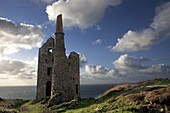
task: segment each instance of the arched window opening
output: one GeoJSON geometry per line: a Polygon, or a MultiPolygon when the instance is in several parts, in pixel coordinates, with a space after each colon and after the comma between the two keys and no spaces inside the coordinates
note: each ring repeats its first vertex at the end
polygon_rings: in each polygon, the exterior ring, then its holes
{"type": "Polygon", "coordinates": [[[51,48],[49,48],[48,51],[49,54],[53,52],[53,49],[51,48]]]}

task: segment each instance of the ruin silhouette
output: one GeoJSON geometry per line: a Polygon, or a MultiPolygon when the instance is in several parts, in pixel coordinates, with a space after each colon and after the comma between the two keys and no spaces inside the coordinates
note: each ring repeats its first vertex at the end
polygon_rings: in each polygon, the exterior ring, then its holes
{"type": "Polygon", "coordinates": [[[42,45],[43,46],[39,48],[38,65],[37,85],[37,89],[36,100],[40,101],[41,100],[48,98],[50,99],[50,103],[53,104],[57,104],[75,99],[79,99],[80,97],[80,73],[79,54],[75,52],[71,52],[67,59],[67,57],[65,52],[64,37],[62,21],[62,16],[61,14],[57,16],[56,27],[55,38],[50,37],[47,41],[47,42],[42,45]]]}

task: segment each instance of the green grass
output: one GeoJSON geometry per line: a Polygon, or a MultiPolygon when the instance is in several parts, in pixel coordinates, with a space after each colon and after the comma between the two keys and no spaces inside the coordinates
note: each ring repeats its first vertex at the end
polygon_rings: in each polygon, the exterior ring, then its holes
{"type": "Polygon", "coordinates": [[[80,101],[76,101],[74,100],[70,102],[66,102],[59,105],[56,105],[49,108],[48,109],[46,104],[35,103],[33,105],[31,101],[25,104],[21,107],[21,111],[18,113],[52,113],[52,110],[55,113],[59,113],[63,112],[68,113],[101,113],[108,112],[106,113],[113,112],[127,112],[131,113],[135,111],[142,111],[141,108],[141,106],[136,104],[134,101],[134,103],[127,101],[120,97],[121,98],[117,98],[113,101],[111,98],[112,101],[109,100],[111,99],[107,99],[107,101],[99,101],[92,98],[87,99],[83,99],[80,101]]]}
{"type": "Polygon", "coordinates": [[[22,105],[18,111],[20,111],[17,113],[51,113],[51,110],[48,109],[46,104],[36,103],[34,101],[30,101],[27,103],[22,105]]]}
{"type": "MultiPolygon", "coordinates": [[[[143,84],[132,85],[131,87],[121,89],[121,90],[114,91],[110,91],[107,95],[103,96],[100,97],[96,99],[92,98],[86,98],[79,100],[81,101],[73,100],[69,102],[65,102],[61,104],[48,107],[48,102],[44,104],[42,104],[42,102],[29,101],[19,100],[10,100],[0,101],[0,112],[3,111],[9,111],[9,113],[13,111],[19,113],[70,113],[143,113],[150,112],[159,113],[163,112],[165,111],[161,111],[165,109],[166,105],[162,105],[158,103],[154,104],[150,104],[150,100],[146,101],[148,98],[145,94],[139,92],[144,91],[149,91],[156,90],[161,88],[170,86],[170,81],[162,79],[163,80],[150,81],[143,84]],[[9,105],[10,107],[8,108],[4,107],[4,105],[9,105]]],[[[153,100],[151,99],[149,95],[149,99],[153,100]]],[[[155,95],[158,96],[160,95],[155,95]]]]}

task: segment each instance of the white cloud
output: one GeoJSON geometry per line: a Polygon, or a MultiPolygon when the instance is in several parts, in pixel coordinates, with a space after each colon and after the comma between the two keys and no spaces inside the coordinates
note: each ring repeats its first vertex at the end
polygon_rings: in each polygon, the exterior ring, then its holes
{"type": "Polygon", "coordinates": [[[110,69],[107,68],[100,65],[89,65],[91,64],[85,65],[85,69],[82,73],[81,71],[81,80],[84,81],[86,80],[87,82],[90,80],[96,81],[103,83],[104,82],[111,82],[115,83],[124,82],[135,82],[149,79],[160,78],[170,78],[169,73],[170,75],[170,67],[169,65],[161,64],[147,66],[143,65],[147,62],[151,61],[152,59],[140,57],[138,58],[124,54],[125,55],[121,55],[117,60],[113,62],[114,68],[110,69]],[[103,81],[100,81],[101,80],[103,81]]]}
{"type": "Polygon", "coordinates": [[[127,52],[131,51],[146,50],[151,46],[152,43],[153,45],[153,40],[155,39],[155,35],[154,37],[155,33],[150,29],[146,29],[146,30],[139,32],[135,32],[130,30],[120,39],[118,39],[118,41],[114,47],[112,48],[114,52],[115,51],[123,51],[121,52],[129,51],[127,52]]]}
{"type": "Polygon", "coordinates": [[[99,66],[91,65],[86,65],[85,67],[85,71],[90,74],[106,74],[108,71],[108,69],[103,67],[104,66],[98,65],[99,66]]]}
{"type": "Polygon", "coordinates": [[[93,42],[93,45],[96,45],[94,44],[98,45],[102,44],[102,40],[101,39],[97,39],[97,40],[93,42]]]}
{"type": "Polygon", "coordinates": [[[167,3],[157,8],[156,15],[153,20],[153,21],[150,25],[150,27],[145,29],[141,31],[135,31],[129,30],[122,38],[118,39],[118,41],[114,47],[111,49],[114,51],[118,51],[125,52],[125,51],[129,52],[134,51],[145,50],[149,49],[152,45],[158,43],[163,40],[168,39],[170,38],[170,20],[169,22],[170,14],[170,2],[167,3]]]}
{"type": "Polygon", "coordinates": [[[117,78],[119,75],[120,74],[116,71],[118,70],[112,69],[111,70],[100,65],[96,65],[98,66],[89,64],[87,65],[85,65],[85,69],[84,72],[81,72],[81,80],[85,80],[83,81],[87,80],[87,82],[90,80],[94,80],[96,84],[96,81],[101,80],[102,80],[101,83],[105,82],[109,82],[107,81],[110,80],[117,79],[117,78]]]}
{"type": "Polygon", "coordinates": [[[84,56],[86,55],[84,55],[80,53],[79,52],[80,65],[80,67],[82,67],[88,62],[86,57],[84,56]]]}
{"type": "Polygon", "coordinates": [[[154,17],[153,22],[151,25],[151,27],[157,31],[159,33],[160,33],[164,32],[170,34],[168,32],[170,28],[170,21],[167,20],[170,18],[170,2],[167,3],[159,7],[157,7],[156,14],[158,14],[154,17]]]}
{"type": "Polygon", "coordinates": [[[12,21],[6,18],[1,18],[0,16],[0,44],[1,42],[0,49],[0,56],[4,56],[3,55],[15,53],[23,49],[31,49],[36,47],[40,47],[41,43],[43,39],[43,34],[42,30],[40,26],[36,26],[28,24],[21,23],[19,24],[15,23],[12,21]]]}
{"type": "Polygon", "coordinates": [[[123,55],[119,57],[120,58],[115,61],[113,63],[116,69],[123,70],[130,69],[134,70],[137,69],[141,69],[145,67],[141,64],[143,61],[147,61],[148,59],[140,57],[141,58],[137,58],[130,56],[126,54],[123,55]]]}
{"type": "Polygon", "coordinates": [[[1,69],[0,72],[0,76],[1,78],[12,79],[35,79],[36,75],[36,70],[34,66],[35,65],[30,64],[25,61],[17,60],[18,59],[3,58],[1,57],[0,61],[0,65],[1,69]]]}
{"type": "Polygon", "coordinates": [[[0,68],[1,66],[0,75],[0,86],[21,86],[36,85],[36,80],[37,76],[36,78],[37,72],[37,57],[33,58],[29,58],[28,60],[24,60],[23,62],[23,60],[13,59],[5,57],[0,57],[0,68]]]}
{"type": "Polygon", "coordinates": [[[114,6],[118,5],[123,1],[121,0],[66,0],[65,2],[62,0],[60,0],[48,6],[47,5],[46,12],[48,15],[49,20],[54,21],[56,20],[57,15],[61,14],[63,15],[64,27],[70,28],[71,27],[78,27],[82,29],[85,29],[92,26],[98,22],[104,15],[105,11],[108,6],[114,6]]]}
{"type": "Polygon", "coordinates": [[[15,53],[21,50],[23,50],[35,48],[40,47],[41,43],[43,39],[43,34],[42,29],[40,26],[36,26],[28,24],[20,23],[15,23],[12,21],[6,18],[1,18],[0,16],[0,44],[1,42],[0,49],[0,68],[1,66],[0,75],[0,80],[1,86],[21,85],[35,85],[36,77],[36,72],[37,74],[36,67],[37,59],[32,59],[24,61],[21,60],[8,58],[6,55],[9,54],[15,53]]]}
{"type": "Polygon", "coordinates": [[[140,79],[142,80],[147,78],[148,79],[152,79],[158,77],[165,78],[169,78],[170,70],[170,66],[164,64],[160,64],[148,66],[143,65],[145,62],[151,60],[151,59],[144,58],[140,57],[141,58],[136,58],[132,56],[130,56],[126,54],[121,56],[118,59],[112,63],[114,64],[116,70],[118,70],[121,75],[124,76],[135,78],[139,81],[140,79]]]}

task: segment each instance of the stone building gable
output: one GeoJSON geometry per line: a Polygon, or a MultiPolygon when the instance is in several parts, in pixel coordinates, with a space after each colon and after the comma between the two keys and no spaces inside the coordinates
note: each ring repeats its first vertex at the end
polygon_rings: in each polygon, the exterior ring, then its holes
{"type": "Polygon", "coordinates": [[[53,56],[54,40],[53,38],[49,38],[45,44],[44,42],[44,45],[39,49],[38,64],[38,68],[37,85],[37,93],[36,97],[38,101],[39,100],[44,99],[44,97],[52,95],[51,94],[51,90],[50,92],[51,87],[50,86],[52,79],[52,70],[54,58],[53,56]]]}

